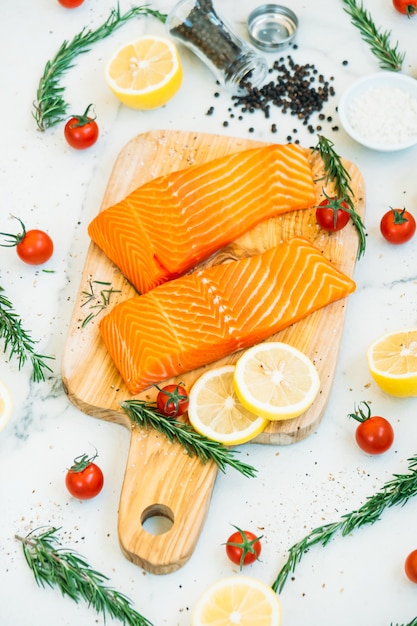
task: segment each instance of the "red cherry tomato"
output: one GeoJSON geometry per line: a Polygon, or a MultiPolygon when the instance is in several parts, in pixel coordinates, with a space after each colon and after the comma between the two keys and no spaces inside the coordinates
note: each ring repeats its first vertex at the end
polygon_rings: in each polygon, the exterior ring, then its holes
{"type": "Polygon", "coordinates": [[[393,5],[397,11],[410,17],[417,13],[417,2],[410,0],[393,0],[393,5]]]}
{"type": "Polygon", "coordinates": [[[362,450],[371,455],[377,455],[386,452],[392,446],[394,439],[394,432],[390,422],[383,417],[379,416],[372,416],[370,408],[366,402],[361,402],[367,408],[367,415],[359,408],[355,413],[348,415],[359,422],[355,434],[355,438],[358,445],[362,450]]]}
{"type": "Polygon", "coordinates": [[[241,570],[243,566],[248,565],[258,560],[261,552],[261,542],[262,536],[257,536],[250,531],[242,530],[235,525],[236,531],[230,535],[226,543],[226,553],[229,559],[235,564],[239,565],[241,570]]]}
{"type": "Polygon", "coordinates": [[[70,146],[76,149],[81,150],[89,148],[98,140],[99,130],[96,120],[87,114],[92,105],[90,103],[83,115],[73,116],[66,123],[64,129],[64,135],[67,142],[70,146]]]}
{"type": "Polygon", "coordinates": [[[66,8],[75,8],[83,4],[84,0],[58,0],[59,4],[66,8]]]}
{"type": "Polygon", "coordinates": [[[167,417],[174,418],[183,414],[187,411],[189,403],[189,397],[185,387],[181,384],[170,384],[161,389],[157,387],[159,390],[156,401],[158,411],[163,415],[167,417]]]}
{"type": "Polygon", "coordinates": [[[44,263],[51,258],[54,249],[53,242],[50,236],[44,231],[35,229],[27,231],[24,224],[19,218],[15,218],[20,222],[22,232],[16,235],[8,233],[0,233],[7,238],[8,242],[0,245],[7,247],[15,247],[19,258],[24,262],[31,265],[39,265],[44,263]]]}
{"type": "Polygon", "coordinates": [[[320,203],[316,209],[316,220],[320,227],[327,231],[332,232],[338,231],[344,228],[350,220],[350,210],[347,203],[334,197],[327,197],[320,203]]]}
{"type": "Polygon", "coordinates": [[[404,564],[404,570],[406,575],[411,582],[417,583],[417,549],[411,552],[407,557],[404,564]]]}
{"type": "Polygon", "coordinates": [[[101,492],[104,483],[104,479],[102,471],[98,465],[94,463],[97,454],[90,458],[85,454],[74,459],[74,463],[66,473],[65,482],[67,489],[72,496],[81,500],[85,500],[94,498],[101,492]]]}
{"type": "Polygon", "coordinates": [[[404,209],[392,209],[383,215],[380,224],[380,231],[384,238],[389,242],[393,244],[402,244],[410,240],[414,236],[416,229],[416,221],[412,214],[404,209]]]}

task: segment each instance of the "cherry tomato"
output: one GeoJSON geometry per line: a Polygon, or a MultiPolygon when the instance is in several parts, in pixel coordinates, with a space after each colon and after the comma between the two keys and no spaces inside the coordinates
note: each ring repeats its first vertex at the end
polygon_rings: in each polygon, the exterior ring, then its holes
{"type": "Polygon", "coordinates": [[[66,473],[65,482],[67,489],[72,496],[81,500],[87,500],[96,497],[101,491],[104,483],[104,479],[102,471],[98,465],[94,461],[97,456],[97,452],[93,457],[89,457],[85,454],[74,459],[74,463],[66,473]]]}
{"type": "Polygon", "coordinates": [[[89,148],[98,140],[99,130],[97,123],[93,117],[89,116],[89,111],[92,105],[90,103],[83,115],[73,116],[66,122],[64,129],[64,135],[67,142],[70,146],[76,149],[81,150],[89,148]]]}
{"type": "Polygon", "coordinates": [[[83,4],[84,0],[58,0],[59,4],[66,8],[75,8],[83,4]]]}
{"type": "Polygon", "coordinates": [[[53,242],[50,236],[44,231],[35,229],[27,231],[22,221],[16,217],[21,226],[22,232],[18,234],[0,233],[8,239],[7,243],[0,245],[7,247],[15,247],[19,258],[24,262],[31,265],[39,265],[44,263],[51,258],[54,249],[53,242]]]}
{"type": "Polygon", "coordinates": [[[257,536],[250,531],[242,530],[235,525],[236,531],[230,535],[226,543],[226,553],[229,559],[235,564],[239,565],[241,570],[243,566],[252,563],[259,559],[259,556],[261,552],[261,542],[262,536],[257,536]]]}
{"type": "Polygon", "coordinates": [[[156,400],[157,408],[160,413],[167,417],[174,418],[183,414],[187,411],[189,403],[189,397],[186,390],[182,384],[170,384],[161,389],[157,387],[159,390],[156,400]]]}
{"type": "Polygon", "coordinates": [[[417,2],[410,0],[393,0],[393,5],[397,11],[410,17],[417,13],[417,2]]]}
{"type": "Polygon", "coordinates": [[[416,221],[412,214],[405,209],[392,209],[383,215],[380,224],[380,231],[384,238],[389,242],[393,244],[402,244],[410,240],[414,236],[416,229],[416,221]]]}
{"type": "Polygon", "coordinates": [[[359,405],[358,411],[348,416],[353,418],[359,422],[355,434],[355,438],[358,445],[365,452],[372,455],[377,455],[386,452],[391,446],[394,440],[394,432],[390,422],[383,417],[379,416],[372,416],[370,406],[365,402],[361,402],[366,407],[367,413],[366,415],[359,405]]]}
{"type": "Polygon", "coordinates": [[[404,564],[404,570],[406,575],[411,582],[417,583],[417,549],[411,552],[407,557],[404,564]]]}
{"type": "Polygon", "coordinates": [[[332,232],[338,231],[344,228],[350,220],[350,210],[346,202],[333,197],[326,196],[326,198],[316,207],[316,220],[320,227],[327,231],[332,232]]]}

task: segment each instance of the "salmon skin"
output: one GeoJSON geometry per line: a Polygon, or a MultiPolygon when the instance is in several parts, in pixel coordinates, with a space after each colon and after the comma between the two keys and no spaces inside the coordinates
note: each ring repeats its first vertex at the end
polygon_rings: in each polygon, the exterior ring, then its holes
{"type": "Polygon", "coordinates": [[[262,221],[285,212],[314,205],[316,200],[314,183],[306,149],[294,144],[281,145],[273,144],[236,153],[165,175],[152,180],[139,187],[120,202],[100,212],[89,225],[88,232],[91,238],[119,269],[139,293],[144,293],[169,280],[179,277],[262,221]]]}
{"type": "Polygon", "coordinates": [[[106,346],[130,393],[136,395],[150,386],[213,362],[241,349],[254,345],[329,303],[346,296],[355,290],[355,282],[340,271],[307,239],[296,237],[259,255],[202,269],[164,284],[145,294],[136,296],[119,304],[100,321],[100,332],[106,346]]]}

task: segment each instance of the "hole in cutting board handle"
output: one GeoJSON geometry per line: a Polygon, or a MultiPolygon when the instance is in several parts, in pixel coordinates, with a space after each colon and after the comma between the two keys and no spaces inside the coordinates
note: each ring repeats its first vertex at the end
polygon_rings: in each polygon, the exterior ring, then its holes
{"type": "Polygon", "coordinates": [[[145,531],[153,535],[160,535],[169,531],[172,527],[174,523],[174,514],[170,508],[161,504],[155,504],[146,508],[143,512],[141,518],[141,524],[145,531]]]}

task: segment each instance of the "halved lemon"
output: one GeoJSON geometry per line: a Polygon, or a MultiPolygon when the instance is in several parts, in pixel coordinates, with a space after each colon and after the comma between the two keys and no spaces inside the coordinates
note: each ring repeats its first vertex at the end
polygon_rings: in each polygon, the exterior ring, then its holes
{"type": "Polygon", "coordinates": [[[263,431],[268,424],[267,420],[252,413],[241,404],[235,392],[233,381],[235,366],[227,365],[209,370],[199,377],[191,388],[189,394],[188,417],[195,430],[211,439],[229,446],[241,444],[250,440],[263,431]]]}
{"type": "Polygon", "coordinates": [[[107,84],[118,99],[127,106],[137,109],[152,109],[163,106],[175,95],[181,86],[183,74],[180,60],[176,46],[171,40],[162,37],[146,35],[120,47],[111,58],[106,67],[105,76],[107,84]]]}
{"type": "Polygon", "coordinates": [[[12,412],[12,398],[9,390],[4,383],[0,381],[0,431],[2,431],[8,422],[11,416],[12,412]]]}
{"type": "Polygon", "coordinates": [[[279,342],[266,342],[254,346],[245,351],[236,364],[234,378],[234,384],[237,395],[243,405],[249,410],[269,420],[284,420],[297,417],[306,411],[314,401],[320,389],[320,382],[317,370],[311,360],[301,351],[285,343],[279,342]]]}
{"type": "Polygon", "coordinates": [[[241,575],[228,577],[219,580],[208,588],[198,600],[193,609],[191,622],[192,626],[230,626],[234,624],[242,626],[280,626],[282,613],[279,598],[272,588],[257,579],[241,575]]]}
{"type": "Polygon", "coordinates": [[[368,367],[374,380],[383,391],[393,396],[404,397],[417,396],[417,328],[411,328],[391,332],[378,338],[368,347],[367,354],[368,367]]]}

